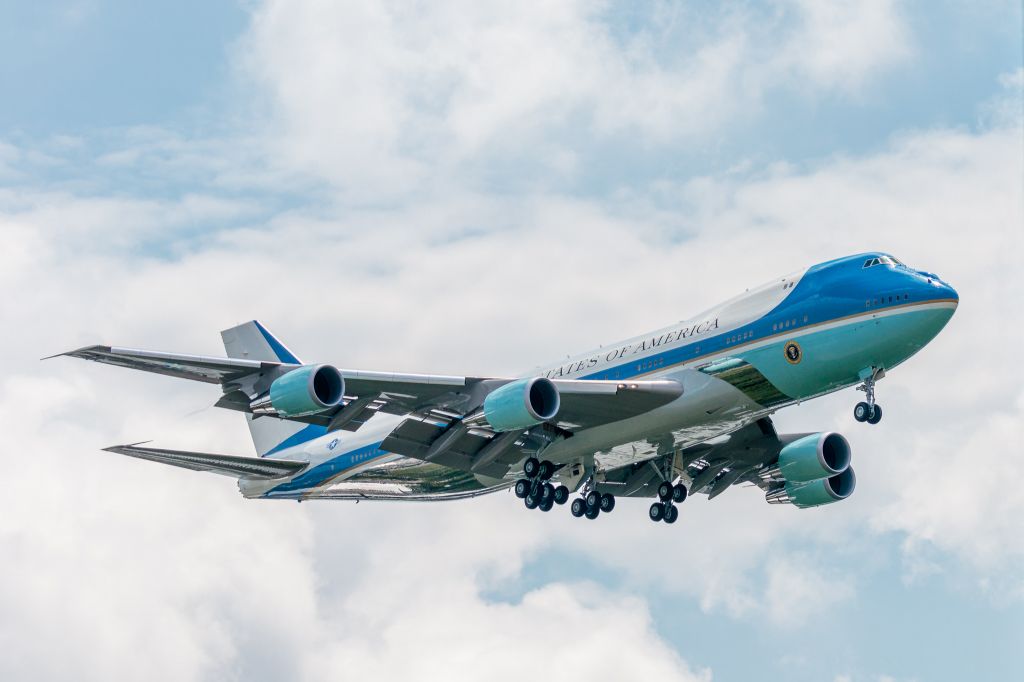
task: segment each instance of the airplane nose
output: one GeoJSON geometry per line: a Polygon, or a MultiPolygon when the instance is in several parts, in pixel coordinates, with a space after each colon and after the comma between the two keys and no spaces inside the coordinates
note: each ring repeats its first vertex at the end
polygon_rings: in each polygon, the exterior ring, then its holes
{"type": "Polygon", "coordinates": [[[958,305],[959,299],[958,293],[953,287],[933,273],[928,272],[918,271],[919,276],[925,280],[923,283],[926,293],[927,298],[936,301],[953,301],[954,307],[958,305]]]}

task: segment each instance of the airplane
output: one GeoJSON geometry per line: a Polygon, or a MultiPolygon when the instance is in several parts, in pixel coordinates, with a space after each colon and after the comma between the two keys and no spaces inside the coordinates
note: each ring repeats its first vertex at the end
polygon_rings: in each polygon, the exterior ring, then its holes
{"type": "Polygon", "coordinates": [[[246,499],[456,500],[513,488],[526,507],[546,512],[569,501],[572,516],[593,519],[614,509],[617,497],[653,498],[648,518],[670,524],[678,520],[678,505],[695,493],[712,499],[735,486],[758,487],[768,502],[808,509],[848,499],[856,485],[849,442],[837,432],[778,434],[770,417],[774,411],[856,385],[866,396],[853,408],[856,422],[879,424],[883,412],[875,397],[876,383],[932,340],[951,318],[960,301],[956,290],[934,274],[909,267],[889,254],[862,253],[824,262],[768,282],[686,320],[514,377],[472,377],[338,369],[334,365],[304,363],[256,319],[221,332],[227,358],[95,345],[59,354],[221,386],[218,407],[244,412],[258,457],[147,448],[140,443],[105,448],[124,455],[234,477],[246,499]]]}

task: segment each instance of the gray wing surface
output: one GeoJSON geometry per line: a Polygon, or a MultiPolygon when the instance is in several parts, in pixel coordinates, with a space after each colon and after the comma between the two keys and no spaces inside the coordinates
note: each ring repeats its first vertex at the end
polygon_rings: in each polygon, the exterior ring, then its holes
{"type": "Polygon", "coordinates": [[[199,471],[206,471],[239,478],[278,478],[292,475],[307,467],[305,462],[193,452],[143,447],[136,445],[121,445],[104,448],[104,450],[128,456],[199,471]]]}

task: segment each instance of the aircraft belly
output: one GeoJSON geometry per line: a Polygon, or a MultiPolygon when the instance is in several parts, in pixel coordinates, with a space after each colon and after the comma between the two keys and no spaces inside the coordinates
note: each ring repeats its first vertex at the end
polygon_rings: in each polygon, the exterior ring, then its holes
{"type": "Polygon", "coordinates": [[[681,382],[684,388],[682,396],[671,403],[636,417],[578,432],[571,438],[558,442],[544,451],[544,457],[555,462],[569,462],[594,453],[600,469],[613,468],[664,454],[666,450],[690,446],[733,431],[759,418],[767,410],[732,385],[694,370],[686,369],[664,376],[681,382]]]}
{"type": "Polygon", "coordinates": [[[390,455],[350,473],[326,482],[316,487],[299,491],[287,497],[303,499],[376,499],[422,501],[462,499],[498,491],[508,487],[509,482],[481,477],[465,471],[417,459],[395,455],[390,455]]]}

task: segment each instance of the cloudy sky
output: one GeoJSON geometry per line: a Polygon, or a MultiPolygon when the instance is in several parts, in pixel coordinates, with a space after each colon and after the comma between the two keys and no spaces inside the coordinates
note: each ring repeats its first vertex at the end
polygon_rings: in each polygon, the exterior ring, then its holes
{"type": "Polygon", "coordinates": [[[0,348],[8,363],[0,384],[5,492],[0,498],[0,679],[520,679],[545,675],[600,679],[873,681],[1006,679],[1024,642],[1024,390],[1020,371],[1024,178],[1020,3],[1012,0],[704,3],[351,3],[323,0],[183,0],[157,9],[126,1],[0,2],[0,348]],[[528,512],[510,495],[444,505],[258,502],[243,500],[230,480],[100,453],[105,445],[149,439],[162,446],[251,455],[247,430],[239,416],[213,409],[215,388],[43,356],[97,342],[220,355],[219,330],[257,316],[303,356],[358,368],[503,375],[675,321],[763,281],[835,256],[878,248],[942,276],[961,292],[961,308],[937,341],[878,385],[887,419],[873,429],[852,421],[853,390],[776,414],[779,431],[840,430],[852,442],[859,486],[847,502],[814,511],[771,506],[749,488],[687,502],[675,527],[646,521],[646,502],[625,500],[598,523],[528,512]]]}

